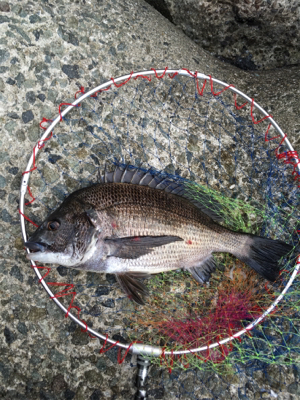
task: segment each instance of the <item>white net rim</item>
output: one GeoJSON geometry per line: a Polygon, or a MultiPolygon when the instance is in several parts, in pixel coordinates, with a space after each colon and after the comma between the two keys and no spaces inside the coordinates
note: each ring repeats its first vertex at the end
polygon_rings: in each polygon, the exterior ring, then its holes
{"type": "MultiPolygon", "coordinates": [[[[212,83],[220,85],[245,99],[249,103],[263,114],[282,137],[282,141],[291,152],[296,152],[285,134],[271,116],[258,104],[251,98],[233,86],[211,77],[202,73],[190,71],[186,69],[153,69],[146,71],[142,71],[121,76],[110,80],[85,93],[60,113],[50,124],[34,147],[32,154],[26,168],[26,173],[22,177],[20,191],[20,217],[21,229],[24,242],[27,241],[24,212],[25,201],[25,197],[31,172],[30,171],[34,163],[40,148],[40,143],[48,137],[53,129],[63,118],[71,110],[85,99],[92,96],[97,92],[102,91],[113,85],[116,86],[128,81],[139,77],[143,78],[155,76],[160,79],[166,74],[171,75],[176,74],[182,76],[191,77],[212,83]],[[163,76],[158,77],[159,73],[163,76]]],[[[181,355],[201,352],[216,348],[234,340],[253,329],[257,325],[264,320],[267,315],[271,313],[283,298],[295,279],[300,270],[300,256],[299,254],[293,271],[288,282],[280,294],[263,314],[243,329],[232,335],[215,343],[193,349],[172,351],[165,351],[163,348],[145,344],[136,343],[124,344],[109,338],[105,335],[101,334],[89,327],[65,308],[55,296],[41,275],[34,261],[30,262],[41,284],[50,297],[62,311],[88,333],[108,343],[131,351],[132,353],[152,356],[171,355],[181,355]]],[[[295,167],[295,171],[300,174],[300,163],[298,162],[295,167]]],[[[29,249],[25,249],[29,253],[29,249]]]]}

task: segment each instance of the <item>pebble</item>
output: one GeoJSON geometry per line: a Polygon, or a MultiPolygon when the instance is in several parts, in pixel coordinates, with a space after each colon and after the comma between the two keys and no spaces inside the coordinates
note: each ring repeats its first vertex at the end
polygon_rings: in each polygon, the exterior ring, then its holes
{"type": "Polygon", "coordinates": [[[6,185],[6,178],[4,176],[0,175],[0,188],[4,188],[6,185]]]}
{"type": "Polygon", "coordinates": [[[62,67],[62,71],[71,79],[78,79],[80,77],[78,72],[79,68],[78,65],[63,65],[62,67]]]}

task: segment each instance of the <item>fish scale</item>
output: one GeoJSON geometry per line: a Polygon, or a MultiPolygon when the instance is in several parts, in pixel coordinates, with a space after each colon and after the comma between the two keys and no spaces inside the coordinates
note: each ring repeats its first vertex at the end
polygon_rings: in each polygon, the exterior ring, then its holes
{"type": "Polygon", "coordinates": [[[233,254],[267,279],[274,281],[279,275],[279,260],[291,250],[292,246],[280,241],[232,231],[219,224],[221,219],[218,212],[222,207],[203,189],[191,194],[189,187],[151,171],[118,167],[113,171],[105,174],[101,182],[70,194],[65,200],[40,226],[25,245],[33,251],[28,254],[29,259],[46,263],[55,263],[86,271],[115,273],[119,283],[127,295],[139,304],[143,304],[147,290],[139,278],[145,275],[182,268],[188,270],[197,281],[203,283],[209,280],[216,267],[213,256],[214,252],[227,252],[233,254]]]}

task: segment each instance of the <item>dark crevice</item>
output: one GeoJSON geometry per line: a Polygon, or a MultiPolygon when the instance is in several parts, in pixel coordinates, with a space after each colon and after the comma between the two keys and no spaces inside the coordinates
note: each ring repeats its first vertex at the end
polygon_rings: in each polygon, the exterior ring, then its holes
{"type": "Polygon", "coordinates": [[[164,0],[144,0],[153,7],[159,12],[166,18],[171,22],[173,23],[173,20],[168,8],[164,0]]]}

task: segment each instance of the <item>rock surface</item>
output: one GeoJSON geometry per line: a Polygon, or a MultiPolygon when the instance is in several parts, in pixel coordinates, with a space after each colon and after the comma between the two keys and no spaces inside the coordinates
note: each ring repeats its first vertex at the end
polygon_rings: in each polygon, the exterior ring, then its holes
{"type": "MultiPolygon", "coordinates": [[[[64,0],[35,2],[21,1],[0,1],[0,118],[1,122],[0,151],[0,201],[1,213],[0,250],[0,300],[1,304],[0,335],[0,398],[7,400],[64,399],[68,400],[133,399],[136,369],[127,360],[120,366],[117,362],[117,351],[113,349],[103,355],[98,355],[102,344],[92,339],[72,321],[64,318],[63,314],[47,296],[39,284],[25,257],[19,223],[18,205],[20,181],[33,147],[42,134],[38,123],[44,118],[50,119],[57,115],[59,103],[73,101],[74,93],[81,87],[95,87],[111,78],[133,71],[168,67],[176,68],[185,67],[203,72],[235,85],[256,99],[273,115],[289,136],[294,146],[300,148],[299,82],[300,73],[297,67],[284,68],[270,72],[246,73],[233,66],[223,63],[204,50],[142,0],[102,0],[78,1],[64,0]]],[[[299,398],[299,370],[285,366],[279,371],[260,371],[249,374],[242,367],[238,376],[219,377],[213,372],[192,370],[184,371],[176,370],[170,375],[165,368],[150,367],[149,399],[252,399],[276,397],[281,400],[299,398]]],[[[97,296],[103,295],[101,278],[97,296]]],[[[60,160],[61,154],[54,154],[53,162],[60,160]]],[[[34,217],[33,205],[28,215],[34,217]]],[[[57,271],[64,278],[64,268],[57,271]]],[[[286,59],[283,51],[279,59],[286,59]]]]}
{"type": "Polygon", "coordinates": [[[219,0],[215,1],[201,0],[165,0],[161,1],[147,0],[148,3],[152,5],[184,32],[188,36],[210,53],[244,70],[271,69],[300,64],[300,5],[298,0],[285,0],[281,1],[273,0],[219,0]]]}

